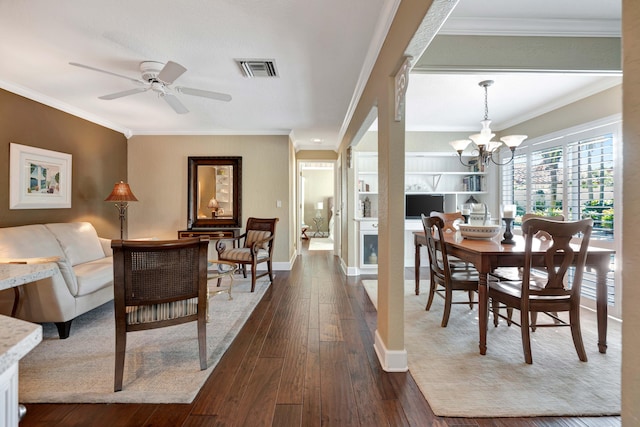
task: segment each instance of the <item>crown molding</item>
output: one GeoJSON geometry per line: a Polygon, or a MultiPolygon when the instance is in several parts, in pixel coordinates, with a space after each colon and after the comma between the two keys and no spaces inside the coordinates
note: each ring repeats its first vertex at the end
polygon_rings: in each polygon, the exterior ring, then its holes
{"type": "Polygon", "coordinates": [[[621,37],[621,21],[605,19],[541,19],[519,18],[449,18],[437,34],[444,35],[522,36],[573,37],[621,37]]]}

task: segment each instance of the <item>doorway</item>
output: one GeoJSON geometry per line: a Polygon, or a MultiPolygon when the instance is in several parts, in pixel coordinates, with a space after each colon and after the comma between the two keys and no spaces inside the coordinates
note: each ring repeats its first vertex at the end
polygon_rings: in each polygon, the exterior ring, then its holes
{"type": "Polygon", "coordinates": [[[311,244],[314,239],[322,239],[323,248],[331,248],[328,250],[334,250],[336,224],[335,187],[335,161],[308,161],[299,161],[299,177],[300,199],[299,210],[300,240],[309,239],[311,244]]]}

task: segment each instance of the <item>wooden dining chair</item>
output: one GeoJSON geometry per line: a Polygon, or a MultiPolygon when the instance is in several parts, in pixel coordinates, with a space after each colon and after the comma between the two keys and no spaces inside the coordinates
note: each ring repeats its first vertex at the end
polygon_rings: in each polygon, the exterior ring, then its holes
{"type": "MultiPolygon", "coordinates": [[[[443,223],[443,233],[456,233],[459,229],[457,225],[460,221],[464,223],[465,219],[461,212],[444,212],[432,211],[430,214],[431,217],[438,217],[442,219],[443,223]]],[[[452,256],[449,256],[449,264],[452,269],[464,269],[475,268],[469,265],[469,263],[452,256]]]]}
{"type": "Polygon", "coordinates": [[[130,332],[165,327],[193,321],[197,321],[200,370],[207,369],[206,343],[207,297],[207,267],[208,239],[203,237],[164,241],[156,240],[146,241],[112,240],[114,281],[115,332],[115,363],[114,392],[122,390],[126,344],[126,334],[130,332]]]}
{"type": "Polygon", "coordinates": [[[451,268],[446,248],[444,241],[443,220],[437,216],[429,217],[421,215],[426,240],[430,266],[430,291],[425,310],[430,310],[435,294],[445,299],[443,317],[440,325],[446,328],[450,315],[452,304],[468,304],[471,309],[474,304],[474,293],[478,288],[479,275],[475,269],[465,269],[455,270],[451,268]],[[467,291],[469,302],[453,301],[453,291],[467,291]]]}
{"type": "MultiPolygon", "coordinates": [[[[499,267],[490,274],[495,279],[505,281],[522,280],[522,267],[499,267]]],[[[539,218],[557,221],[564,221],[565,217],[562,215],[552,215],[544,216],[533,213],[525,213],[522,217],[522,225],[528,220],[534,218],[539,218]]],[[[543,231],[539,231],[535,236],[537,238],[543,240],[550,240],[551,236],[547,233],[543,231]]],[[[538,275],[535,268],[531,275],[531,280],[536,281],[539,279],[544,280],[543,275],[538,275]]],[[[524,237],[524,229],[522,229],[524,237]]]]}
{"type": "Polygon", "coordinates": [[[525,237],[525,254],[522,281],[494,281],[488,283],[488,297],[490,298],[494,321],[494,325],[498,326],[499,317],[506,319],[509,325],[513,323],[521,327],[522,344],[526,363],[532,364],[530,333],[532,325],[529,321],[530,314],[544,313],[553,319],[553,323],[537,324],[533,321],[534,327],[570,326],[573,341],[580,360],[586,362],[587,358],[582,339],[580,325],[580,295],[582,279],[593,222],[591,219],[568,222],[556,221],[538,218],[526,220],[522,226],[525,237]],[[540,243],[544,249],[544,256],[533,257],[534,240],[541,241],[534,236],[540,232],[547,233],[551,239],[540,243]],[[544,284],[530,280],[533,268],[545,272],[544,284]],[[511,319],[512,309],[520,310],[520,324],[511,319]],[[568,322],[558,316],[559,312],[569,312],[568,322]],[[499,313],[502,306],[511,309],[505,317],[499,313]],[[572,275],[567,274],[575,259],[575,269],[572,275]],[[573,239],[574,245],[570,245],[573,239]],[[577,241],[578,250],[575,245],[577,241]]]}

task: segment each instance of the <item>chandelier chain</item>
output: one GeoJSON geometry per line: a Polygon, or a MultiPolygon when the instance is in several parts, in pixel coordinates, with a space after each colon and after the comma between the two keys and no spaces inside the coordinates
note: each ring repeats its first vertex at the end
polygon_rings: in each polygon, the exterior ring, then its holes
{"type": "Polygon", "coordinates": [[[488,120],[488,85],[484,85],[485,97],[485,101],[484,108],[485,106],[484,115],[484,119],[487,120],[488,120]]]}

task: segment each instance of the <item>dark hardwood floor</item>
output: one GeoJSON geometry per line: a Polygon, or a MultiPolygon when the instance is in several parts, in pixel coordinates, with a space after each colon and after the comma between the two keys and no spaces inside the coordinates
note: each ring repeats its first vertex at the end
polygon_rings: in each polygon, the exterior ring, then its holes
{"type": "Polygon", "coordinates": [[[518,427],[531,426],[600,427],[621,425],[620,417],[562,418],[558,417],[473,419],[436,417],[409,373],[386,373],[380,369],[373,347],[373,332],[376,326],[376,313],[358,278],[347,278],[341,274],[338,264],[328,251],[306,251],[307,242],[291,273],[278,271],[273,285],[267,292],[192,404],[29,404],[27,415],[20,423],[21,427],[44,426],[252,426],[367,426],[501,426],[518,427]]]}

